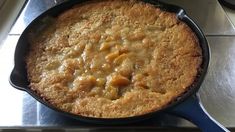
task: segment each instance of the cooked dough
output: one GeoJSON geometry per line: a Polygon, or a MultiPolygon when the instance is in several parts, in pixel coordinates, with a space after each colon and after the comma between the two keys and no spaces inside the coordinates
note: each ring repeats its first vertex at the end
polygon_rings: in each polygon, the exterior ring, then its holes
{"type": "Polygon", "coordinates": [[[30,51],[26,58],[27,70],[31,89],[35,90],[40,96],[54,106],[64,111],[83,116],[102,118],[118,118],[136,116],[159,110],[165,107],[177,97],[183,94],[194,82],[199,71],[202,60],[202,52],[197,37],[188,26],[177,18],[176,14],[164,11],[150,4],[134,0],[129,1],[125,0],[104,0],[102,1],[91,1],[76,5],[72,8],[67,10],[54,19],[49,26],[38,33],[31,33],[30,38],[30,51]]]}

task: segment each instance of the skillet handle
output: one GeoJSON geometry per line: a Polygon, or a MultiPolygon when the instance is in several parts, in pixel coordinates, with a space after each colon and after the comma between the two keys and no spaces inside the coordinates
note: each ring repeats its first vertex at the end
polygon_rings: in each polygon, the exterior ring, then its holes
{"type": "Polygon", "coordinates": [[[180,104],[176,106],[171,109],[167,110],[167,113],[182,117],[190,121],[196,125],[204,132],[229,132],[229,130],[227,129],[211,117],[204,108],[202,104],[199,99],[199,97],[198,95],[194,95],[194,96],[186,100],[180,104]]]}
{"type": "Polygon", "coordinates": [[[28,86],[27,82],[25,80],[27,79],[24,79],[23,75],[17,70],[16,70],[15,66],[14,69],[12,71],[10,75],[9,81],[11,85],[15,88],[20,90],[27,91],[26,87],[28,86]]]}

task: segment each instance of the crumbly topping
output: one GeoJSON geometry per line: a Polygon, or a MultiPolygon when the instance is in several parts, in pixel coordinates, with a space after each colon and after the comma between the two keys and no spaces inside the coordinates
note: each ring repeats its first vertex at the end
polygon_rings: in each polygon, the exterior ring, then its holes
{"type": "Polygon", "coordinates": [[[178,96],[187,90],[187,89],[194,81],[196,77],[202,61],[201,50],[196,37],[189,27],[181,21],[177,19],[176,14],[167,12],[148,4],[138,1],[114,0],[106,0],[104,1],[92,1],[77,5],[59,15],[49,27],[43,30],[41,34],[31,35],[31,49],[26,59],[28,75],[31,88],[36,91],[51,104],[60,109],[68,112],[84,116],[104,118],[116,118],[140,115],[161,109],[178,96]]]}

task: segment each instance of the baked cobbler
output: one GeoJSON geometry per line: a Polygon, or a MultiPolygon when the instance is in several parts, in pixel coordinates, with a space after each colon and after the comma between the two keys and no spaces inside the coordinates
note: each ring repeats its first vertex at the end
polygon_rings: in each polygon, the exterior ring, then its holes
{"type": "Polygon", "coordinates": [[[144,114],[162,109],[177,97],[186,91],[193,83],[199,71],[202,60],[202,52],[197,37],[188,26],[177,18],[176,14],[164,11],[150,4],[135,0],[104,0],[102,1],[91,1],[76,5],[72,8],[60,14],[50,25],[35,36],[30,35],[30,51],[26,59],[28,77],[31,89],[35,90],[37,94],[57,108],[67,112],[83,116],[102,118],[118,118],[135,116],[144,114]]]}

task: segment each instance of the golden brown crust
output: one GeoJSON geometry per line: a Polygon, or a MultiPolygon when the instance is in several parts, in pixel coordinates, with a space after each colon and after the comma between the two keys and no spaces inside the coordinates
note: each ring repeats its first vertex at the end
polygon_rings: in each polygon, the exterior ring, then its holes
{"type": "Polygon", "coordinates": [[[104,118],[119,118],[140,115],[161,109],[174,99],[186,91],[189,86],[193,83],[198,73],[202,60],[202,52],[196,36],[187,25],[177,19],[176,14],[163,11],[149,4],[133,0],[129,1],[125,0],[105,0],[103,1],[93,1],[77,5],[58,16],[53,24],[39,35],[32,35],[30,40],[31,42],[31,49],[26,59],[28,76],[30,83],[30,87],[38,93],[42,97],[56,107],[64,111],[84,116],[104,118]]]}

